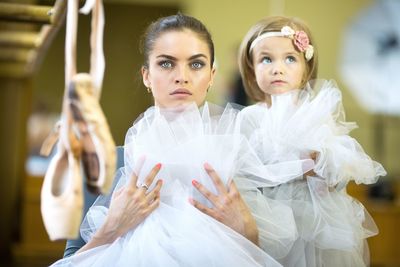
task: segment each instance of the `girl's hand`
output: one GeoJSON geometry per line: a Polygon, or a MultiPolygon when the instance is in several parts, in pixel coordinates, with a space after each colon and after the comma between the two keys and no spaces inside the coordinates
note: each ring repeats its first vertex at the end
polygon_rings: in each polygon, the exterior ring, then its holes
{"type": "Polygon", "coordinates": [[[195,180],[191,182],[195,187],[198,190],[213,204],[214,208],[209,208],[206,206],[193,199],[190,199],[191,204],[201,211],[236,231],[257,245],[258,245],[258,231],[256,223],[249,209],[240,194],[235,184],[232,180],[228,183],[228,188],[226,188],[215,171],[207,162],[204,166],[206,171],[211,178],[218,192],[218,196],[212,193],[201,184],[195,180]]]}
{"type": "MultiPolygon", "coordinates": [[[[314,170],[311,170],[307,172],[303,175],[303,176],[305,180],[307,176],[316,176],[316,172],[315,174],[314,170]]],[[[315,162],[317,158],[318,154],[318,152],[316,151],[312,152],[311,152],[309,156],[310,156],[311,159],[315,162]]]]}
{"type": "Polygon", "coordinates": [[[113,194],[105,222],[94,235],[92,239],[83,247],[78,251],[81,252],[91,248],[110,243],[122,236],[130,230],[133,229],[143,221],[144,221],[147,216],[159,206],[160,200],[160,192],[162,184],[162,180],[158,180],[155,187],[151,190],[148,190],[154,179],[161,167],[161,164],[157,164],[151,171],[141,186],[137,187],[137,176],[133,174],[128,184],[116,191],[113,194]]]}

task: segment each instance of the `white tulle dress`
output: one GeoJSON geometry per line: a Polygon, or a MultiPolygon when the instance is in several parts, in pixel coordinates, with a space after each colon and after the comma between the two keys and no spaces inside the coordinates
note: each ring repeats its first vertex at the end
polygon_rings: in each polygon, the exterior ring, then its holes
{"type": "MultiPolygon", "coordinates": [[[[166,266],[239,266],[281,266],[272,256],[233,230],[196,209],[187,201],[190,197],[209,205],[207,201],[190,183],[195,179],[216,193],[215,187],[202,166],[207,162],[214,168],[225,184],[234,176],[238,181],[238,185],[244,197],[253,205],[252,210],[260,227],[260,240],[275,255],[286,255],[297,238],[297,232],[293,215],[290,207],[277,201],[267,202],[256,186],[273,186],[299,175],[304,171],[304,165],[311,166],[309,161],[292,162],[286,170],[277,165],[263,165],[240,132],[240,124],[237,120],[237,110],[229,106],[222,108],[206,103],[200,110],[194,104],[176,109],[167,110],[154,107],[147,110],[128,131],[125,142],[124,151],[125,166],[119,170],[116,178],[118,182],[114,190],[125,185],[133,172],[138,173],[138,186],[156,163],[162,163],[162,167],[153,184],[159,179],[163,179],[163,186],[160,193],[161,205],[138,226],[112,243],[89,250],[58,261],[53,266],[141,266],[145,267],[166,266]],[[138,164],[142,165],[141,171],[137,171],[138,164]]],[[[98,199],[88,212],[81,227],[81,236],[87,242],[105,220],[111,196],[105,196],[98,199]]]]}
{"type": "Polygon", "coordinates": [[[345,188],[348,182],[353,180],[357,183],[371,184],[386,173],[383,167],[368,156],[356,140],[347,134],[356,127],[355,123],[345,122],[341,94],[334,81],[315,80],[302,90],[294,90],[283,94],[271,96],[271,105],[260,103],[248,107],[242,110],[241,115],[243,119],[242,131],[249,139],[250,143],[264,164],[284,163],[299,159],[310,158],[311,153],[316,152],[314,175],[300,176],[282,185],[262,188],[265,199],[274,199],[291,207],[295,218],[299,236],[288,254],[277,260],[285,266],[297,266],[302,267],[325,266],[369,266],[369,253],[365,238],[378,234],[378,230],[373,220],[361,203],[347,194],[345,188]]]}

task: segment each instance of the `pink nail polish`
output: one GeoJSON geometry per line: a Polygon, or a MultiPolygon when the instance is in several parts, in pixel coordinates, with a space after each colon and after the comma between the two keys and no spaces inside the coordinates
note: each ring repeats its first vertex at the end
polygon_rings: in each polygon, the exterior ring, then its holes
{"type": "Polygon", "coordinates": [[[210,164],[206,162],[205,164],[204,162],[204,168],[207,170],[212,170],[212,168],[210,164]]]}
{"type": "Polygon", "coordinates": [[[192,181],[192,185],[197,186],[199,184],[198,181],[197,182],[194,178],[192,181]]]}
{"type": "Polygon", "coordinates": [[[194,205],[194,202],[192,198],[188,198],[189,203],[193,205],[194,205]]]}
{"type": "Polygon", "coordinates": [[[156,168],[159,169],[160,169],[162,165],[163,164],[159,163],[157,165],[156,163],[156,168]]]}

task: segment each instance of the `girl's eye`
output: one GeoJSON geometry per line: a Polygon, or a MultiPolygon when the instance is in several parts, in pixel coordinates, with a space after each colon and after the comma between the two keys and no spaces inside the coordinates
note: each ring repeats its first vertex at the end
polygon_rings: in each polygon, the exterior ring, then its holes
{"type": "Polygon", "coordinates": [[[263,64],[270,64],[272,61],[270,57],[263,57],[261,61],[263,64]]]}
{"type": "Polygon", "coordinates": [[[286,62],[289,63],[293,63],[297,61],[295,57],[293,56],[289,56],[286,58],[286,62]]]}
{"type": "Polygon", "coordinates": [[[162,61],[158,63],[160,64],[159,65],[163,68],[167,68],[166,69],[174,67],[173,66],[173,65],[171,61],[162,61]]]}
{"type": "Polygon", "coordinates": [[[191,62],[191,67],[194,69],[201,69],[205,64],[203,62],[197,61],[192,63],[191,62]]]}

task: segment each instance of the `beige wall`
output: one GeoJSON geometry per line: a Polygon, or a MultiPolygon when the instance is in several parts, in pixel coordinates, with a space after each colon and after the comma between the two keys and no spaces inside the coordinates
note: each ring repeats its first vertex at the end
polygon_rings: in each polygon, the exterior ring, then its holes
{"type": "Polygon", "coordinates": [[[285,1],[281,0],[276,1],[260,0],[221,0],[217,1],[209,0],[182,0],[183,7],[186,12],[202,20],[212,32],[215,43],[221,79],[226,79],[225,75],[229,75],[235,67],[232,61],[232,48],[240,41],[251,26],[260,19],[269,15],[280,15],[297,16],[303,19],[308,23],[312,30],[318,46],[320,55],[320,71],[321,77],[337,79],[336,70],[336,61],[340,44],[341,33],[345,26],[358,11],[369,4],[372,0],[348,1],[343,0],[333,1],[310,0],[306,1],[290,0],[285,1]]]}
{"type": "Polygon", "coordinates": [[[231,76],[237,67],[236,60],[234,56],[237,47],[240,43],[242,38],[253,23],[268,14],[269,1],[261,0],[246,1],[240,0],[220,0],[216,1],[210,0],[199,0],[183,1],[183,8],[191,15],[195,16],[205,23],[213,36],[216,51],[217,69],[216,81],[210,99],[217,102],[223,102],[221,94],[217,91],[223,91],[227,89],[231,76]],[[251,5],[247,4],[251,2],[251,5]]]}

